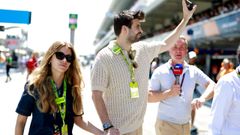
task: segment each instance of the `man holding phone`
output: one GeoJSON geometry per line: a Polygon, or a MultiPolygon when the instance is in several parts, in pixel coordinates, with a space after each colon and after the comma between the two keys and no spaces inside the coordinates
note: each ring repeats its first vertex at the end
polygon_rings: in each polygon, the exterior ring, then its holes
{"type": "Polygon", "coordinates": [[[142,135],[142,126],[147,105],[148,88],[148,79],[150,64],[154,57],[161,53],[166,51],[173,46],[181,34],[196,8],[195,5],[191,11],[188,10],[185,0],[182,0],[183,14],[183,19],[179,24],[163,41],[147,42],[144,41],[138,42],[143,33],[141,26],[141,22],[144,20],[145,14],[141,11],[131,11],[127,10],[121,12],[114,17],[114,31],[117,38],[109,43],[109,45],[101,50],[97,55],[91,71],[91,84],[93,101],[103,125],[103,129],[111,135],[142,135]]]}

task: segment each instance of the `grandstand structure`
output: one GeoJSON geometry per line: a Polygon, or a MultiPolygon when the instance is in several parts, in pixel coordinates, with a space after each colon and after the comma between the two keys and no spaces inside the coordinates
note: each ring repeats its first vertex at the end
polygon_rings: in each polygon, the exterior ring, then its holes
{"type": "MultiPolygon", "coordinates": [[[[228,58],[234,62],[236,61],[235,55],[237,46],[240,44],[240,0],[191,0],[198,6],[197,9],[184,32],[183,33],[189,41],[189,50],[193,50],[197,52],[199,57],[199,65],[205,65],[200,67],[206,74],[211,74],[211,68],[214,64],[218,66],[224,58],[228,58]]],[[[116,38],[114,34],[113,27],[113,18],[115,14],[122,10],[128,9],[133,10],[143,10],[146,14],[146,22],[142,23],[142,27],[145,33],[141,40],[161,40],[168,35],[171,30],[176,27],[182,17],[182,11],[181,0],[113,0],[111,5],[96,35],[96,39],[94,43],[95,47],[95,54],[108,44],[110,40],[112,40],[116,38]]],[[[164,62],[169,58],[166,54],[162,54],[161,60],[164,62]]]]}

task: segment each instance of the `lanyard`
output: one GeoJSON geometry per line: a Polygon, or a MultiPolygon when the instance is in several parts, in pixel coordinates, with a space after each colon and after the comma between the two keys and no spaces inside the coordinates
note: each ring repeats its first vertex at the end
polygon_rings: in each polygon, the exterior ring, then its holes
{"type": "MultiPolygon", "coordinates": [[[[181,89],[185,78],[185,74],[184,72],[180,85],[181,89]]],[[[171,68],[173,75],[174,73],[173,72],[173,68],[171,68]]],[[[176,77],[175,74],[174,76],[176,77]]]]}
{"type": "Polygon", "coordinates": [[[184,73],[182,78],[180,87],[182,88],[183,82],[185,77],[185,73],[184,73]]]}
{"type": "Polygon", "coordinates": [[[135,82],[135,79],[134,68],[131,62],[131,64],[130,64],[127,59],[125,55],[124,55],[122,50],[121,49],[120,53],[125,62],[128,66],[130,74],[130,75],[132,82],[135,82]]]}
{"type": "Polygon", "coordinates": [[[113,53],[115,54],[119,54],[120,53],[125,62],[128,66],[128,67],[130,74],[130,75],[132,82],[135,82],[135,77],[134,68],[132,63],[130,64],[127,59],[122,50],[123,49],[118,46],[120,45],[115,44],[112,49],[113,53]]]}
{"type": "Polygon", "coordinates": [[[55,95],[56,98],[55,101],[59,108],[60,114],[62,119],[63,125],[63,126],[65,125],[65,121],[63,120],[65,120],[66,112],[66,91],[67,87],[66,85],[66,81],[64,78],[64,89],[63,96],[61,97],[59,97],[56,86],[53,80],[51,80],[51,82],[55,95]],[[63,108],[62,106],[63,103],[63,108]]]}

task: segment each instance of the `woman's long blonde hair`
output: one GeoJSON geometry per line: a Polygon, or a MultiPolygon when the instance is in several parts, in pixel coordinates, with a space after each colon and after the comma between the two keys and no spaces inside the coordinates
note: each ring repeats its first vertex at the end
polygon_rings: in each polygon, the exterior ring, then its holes
{"type": "Polygon", "coordinates": [[[72,45],[71,44],[66,42],[56,41],[50,47],[45,54],[41,61],[40,65],[34,70],[30,76],[29,80],[29,84],[28,91],[31,95],[35,95],[36,93],[39,97],[37,99],[37,105],[40,111],[43,112],[56,112],[57,110],[57,106],[55,102],[55,97],[50,80],[52,79],[51,66],[50,61],[53,55],[63,47],[67,47],[72,51],[72,55],[73,55],[75,59],[73,61],[70,65],[68,69],[65,73],[65,78],[67,81],[68,86],[71,86],[71,93],[73,97],[73,110],[76,115],[79,115],[83,113],[82,99],[81,94],[82,89],[84,85],[82,75],[77,57],[72,45]],[[31,86],[34,86],[34,89],[31,88],[31,86]]]}

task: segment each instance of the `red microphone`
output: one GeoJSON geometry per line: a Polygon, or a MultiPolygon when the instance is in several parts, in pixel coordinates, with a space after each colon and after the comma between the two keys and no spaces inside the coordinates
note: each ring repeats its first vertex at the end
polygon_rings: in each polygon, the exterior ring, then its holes
{"type": "MultiPolygon", "coordinates": [[[[183,65],[181,64],[175,64],[172,71],[173,71],[174,76],[175,74],[176,80],[176,84],[178,84],[179,86],[180,82],[180,78],[179,80],[181,73],[182,75],[183,69],[183,65]]],[[[182,90],[179,91],[182,92],[182,90]]],[[[181,96],[181,95],[182,94],[178,95],[181,96]]]]}
{"type": "Polygon", "coordinates": [[[173,71],[174,76],[175,74],[176,80],[176,84],[180,84],[179,79],[179,78],[183,71],[183,65],[181,64],[176,64],[175,66],[174,64],[173,71]]]}

